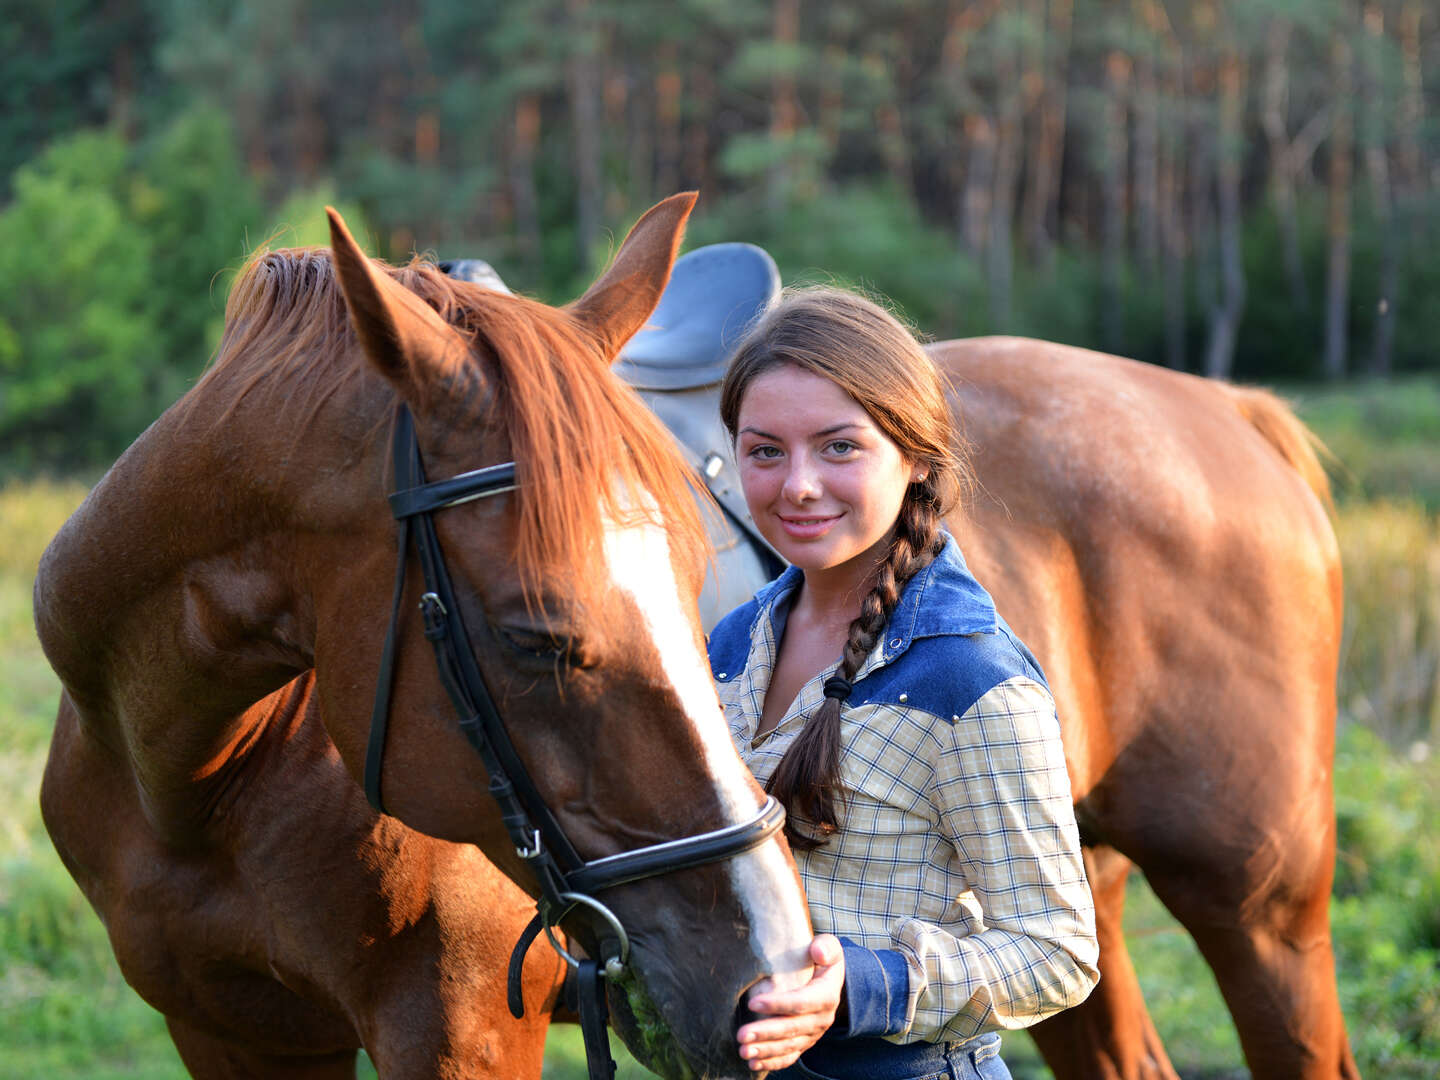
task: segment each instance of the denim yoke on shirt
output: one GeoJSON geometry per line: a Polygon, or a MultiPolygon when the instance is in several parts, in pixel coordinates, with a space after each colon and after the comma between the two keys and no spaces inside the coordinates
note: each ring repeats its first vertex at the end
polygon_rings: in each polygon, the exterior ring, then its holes
{"type": "MultiPolygon", "coordinates": [[[[834,1037],[884,1036],[895,1042],[966,1040],[987,1029],[1022,1028],[1085,999],[1098,977],[1093,905],[1086,879],[1054,703],[1035,658],[998,617],[991,597],[969,572],[952,536],[940,556],[907,583],[882,638],[861,666],[842,714],[841,775],[847,793],[839,831],[816,850],[795,852],[816,931],[834,933],[845,943],[847,1023],[834,1037]]],[[[820,703],[829,668],[809,680],[772,733],[755,739],[785,617],[802,572],[792,567],[717,625],[708,640],[712,670],[735,746],[762,785],[820,703]]]]}

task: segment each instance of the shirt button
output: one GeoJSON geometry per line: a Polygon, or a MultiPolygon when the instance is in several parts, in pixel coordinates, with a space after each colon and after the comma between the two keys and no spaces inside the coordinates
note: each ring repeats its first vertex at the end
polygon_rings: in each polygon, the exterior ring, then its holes
{"type": "Polygon", "coordinates": [[[908,703],[908,693],[901,693],[898,699],[901,704],[908,703]]]}
{"type": "Polygon", "coordinates": [[[898,638],[891,639],[889,644],[892,649],[901,647],[904,639],[898,638]]]}
{"type": "Polygon", "coordinates": [[[717,674],[717,678],[722,679],[727,678],[727,673],[723,672],[717,674]]]}

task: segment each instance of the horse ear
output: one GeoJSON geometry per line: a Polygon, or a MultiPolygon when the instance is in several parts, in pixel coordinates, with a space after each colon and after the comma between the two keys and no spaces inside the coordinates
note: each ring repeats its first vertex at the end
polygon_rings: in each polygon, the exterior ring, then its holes
{"type": "Polygon", "coordinates": [[[331,233],[333,257],[347,309],[368,358],[387,378],[403,387],[424,386],[432,375],[450,371],[467,360],[470,352],[468,343],[423,300],[377,268],[361,250],[337,211],[327,206],[331,233]]]}
{"type": "Polygon", "coordinates": [[[630,231],[609,268],[579,299],[568,305],[567,310],[597,338],[607,359],[612,361],[623,346],[645,323],[656,307],[667,283],[683,234],[685,223],[698,196],[698,192],[686,192],[669,197],[647,211],[630,231]]]}

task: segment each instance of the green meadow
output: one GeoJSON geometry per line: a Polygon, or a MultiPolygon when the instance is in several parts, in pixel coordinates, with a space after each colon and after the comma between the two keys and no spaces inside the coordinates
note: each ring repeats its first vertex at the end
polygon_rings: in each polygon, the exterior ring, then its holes
{"type": "MultiPolygon", "coordinates": [[[[1335,771],[1340,844],[1332,913],[1342,997],[1354,1050],[1365,1077],[1403,1080],[1440,1075],[1440,763],[1440,383],[1405,382],[1329,392],[1297,391],[1291,395],[1336,454],[1337,525],[1346,567],[1347,623],[1339,691],[1342,716],[1335,771]]],[[[41,825],[36,799],[58,687],[35,641],[30,619],[30,586],[42,547],[85,493],[78,482],[31,481],[0,487],[0,1080],[162,1080],[185,1076],[159,1017],[127,987],[115,966],[103,929],[58,861],[41,825]]],[[[1136,876],[1130,888],[1128,940],[1156,1024],[1178,1069],[1187,1078],[1245,1077],[1237,1042],[1210,975],[1187,938],[1136,876]]],[[[585,1076],[578,1028],[557,1028],[550,1038],[545,1075],[558,1080],[585,1076]]],[[[1018,1078],[1048,1076],[1026,1038],[1019,1035],[1007,1041],[1007,1058],[1018,1078]]],[[[619,1053],[622,1078],[650,1075],[619,1053]]]]}

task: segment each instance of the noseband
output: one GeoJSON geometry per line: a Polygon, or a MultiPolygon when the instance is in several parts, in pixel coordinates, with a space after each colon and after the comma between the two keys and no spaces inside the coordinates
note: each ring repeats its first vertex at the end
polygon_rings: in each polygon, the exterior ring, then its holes
{"type": "Polygon", "coordinates": [[[613,1078],[615,1065],[609,1057],[605,992],[599,978],[620,976],[629,960],[629,939],[618,917],[593,894],[619,885],[730,858],[769,840],[783,825],[785,811],[769,796],[756,816],[740,824],[587,861],[580,856],[548,808],[509,737],[477,663],[456,599],[432,518],[435,511],[511,490],[517,485],[514,462],[483,468],[427,484],[411,412],[403,403],[397,411],[392,447],[396,490],[388,499],[399,525],[398,560],[391,617],[383,649],[365,765],[365,790],[372,807],[382,812],[381,773],[412,525],[425,588],[419,604],[425,636],[433,646],[441,682],[458,714],[460,730],[480,756],[489,778],[488,789],[517,853],[533,871],[540,886],[536,917],[521,935],[510,960],[508,1000],[515,1018],[523,1016],[520,977],[524,956],[541,929],[576,973],[582,1029],[592,1078],[613,1078]],[[576,908],[600,920],[600,957],[576,959],[559,943],[552,929],[576,908]]]}

